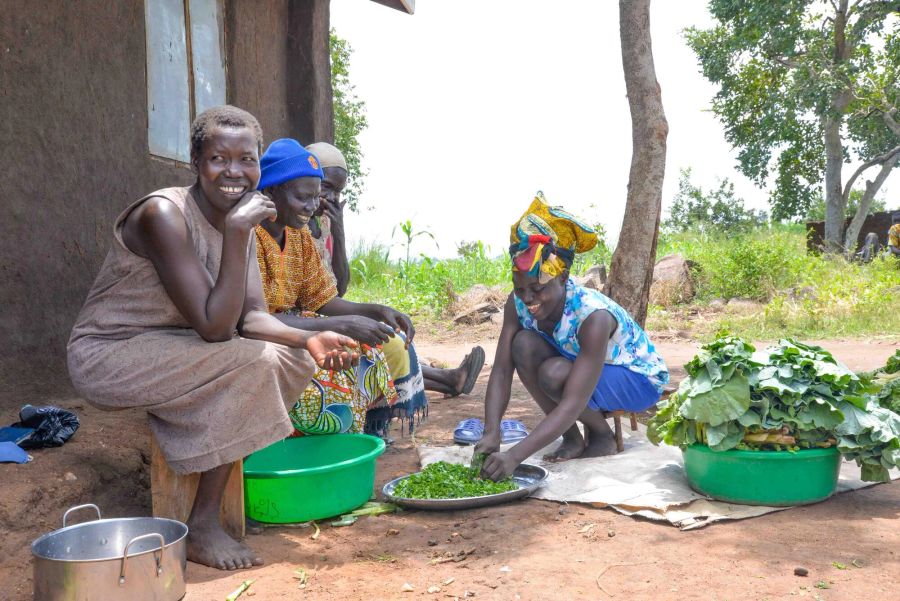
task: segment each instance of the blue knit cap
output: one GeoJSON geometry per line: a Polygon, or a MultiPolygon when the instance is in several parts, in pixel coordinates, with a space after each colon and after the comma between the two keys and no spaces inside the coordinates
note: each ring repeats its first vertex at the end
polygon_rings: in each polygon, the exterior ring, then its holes
{"type": "Polygon", "coordinates": [[[260,159],[261,173],[258,189],[262,190],[301,177],[316,177],[323,180],[324,175],[317,158],[295,140],[286,138],[273,141],[260,159]]]}

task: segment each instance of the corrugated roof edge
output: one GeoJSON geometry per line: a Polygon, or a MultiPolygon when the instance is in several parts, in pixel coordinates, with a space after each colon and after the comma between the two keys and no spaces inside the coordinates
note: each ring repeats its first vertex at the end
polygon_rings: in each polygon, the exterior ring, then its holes
{"type": "Polygon", "coordinates": [[[415,11],[415,0],[371,0],[378,3],[412,15],[415,11]]]}

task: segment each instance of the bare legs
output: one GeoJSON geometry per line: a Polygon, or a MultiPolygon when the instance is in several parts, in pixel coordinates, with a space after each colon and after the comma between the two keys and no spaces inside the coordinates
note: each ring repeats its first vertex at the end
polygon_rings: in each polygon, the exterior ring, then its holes
{"type": "MultiPolygon", "coordinates": [[[[512,349],[513,359],[519,378],[545,414],[549,414],[559,403],[573,363],[563,357],[537,333],[522,329],[514,338],[512,349]]],[[[602,413],[585,407],[578,419],[585,426],[586,442],[575,422],[563,435],[563,443],[552,453],[543,458],[549,461],[563,461],[579,457],[591,457],[614,454],[616,450],[614,436],[602,413]]]]}
{"type": "Polygon", "coordinates": [[[187,559],[197,563],[224,570],[231,570],[263,565],[263,560],[247,546],[233,539],[223,530],[219,520],[219,516],[223,493],[233,464],[225,464],[201,474],[195,500],[187,523],[189,530],[187,538],[187,559]]]}
{"type": "Polygon", "coordinates": [[[457,396],[461,394],[467,394],[471,391],[484,363],[485,355],[482,347],[476,346],[463,360],[457,369],[442,369],[423,365],[422,367],[425,389],[442,393],[449,396],[457,396]]]}

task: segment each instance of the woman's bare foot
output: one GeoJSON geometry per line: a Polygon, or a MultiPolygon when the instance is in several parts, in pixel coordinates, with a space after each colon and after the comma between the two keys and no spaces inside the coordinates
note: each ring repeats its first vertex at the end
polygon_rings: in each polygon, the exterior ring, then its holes
{"type": "Polygon", "coordinates": [[[222,570],[244,569],[262,565],[263,561],[252,549],[230,537],[221,527],[217,521],[198,523],[188,523],[189,532],[186,541],[186,552],[188,560],[222,570]]]}
{"type": "Polygon", "coordinates": [[[543,460],[548,462],[555,463],[577,458],[582,456],[586,447],[584,439],[580,433],[576,433],[566,432],[563,436],[563,440],[559,447],[551,453],[544,455],[543,460]]]}
{"type": "Polygon", "coordinates": [[[605,432],[597,432],[592,429],[588,429],[587,434],[587,444],[581,457],[585,458],[605,456],[615,454],[619,451],[616,446],[614,435],[611,431],[605,432]]]}

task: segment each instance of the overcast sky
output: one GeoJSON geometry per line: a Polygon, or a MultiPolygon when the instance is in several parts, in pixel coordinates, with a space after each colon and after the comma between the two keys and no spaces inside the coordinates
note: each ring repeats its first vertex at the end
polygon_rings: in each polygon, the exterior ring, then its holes
{"type": "MultiPolygon", "coordinates": [[[[561,205],[590,221],[604,223],[612,238],[618,235],[624,210],[631,153],[631,129],[621,61],[617,3],[613,0],[418,0],[413,16],[365,0],[331,0],[332,27],[352,45],[351,79],[366,104],[369,127],[360,138],[368,175],[360,214],[347,216],[350,245],[361,239],[390,244],[393,226],[406,219],[434,234],[439,246],[421,236],[413,250],[434,256],[453,256],[459,241],[484,240],[496,255],[506,249],[510,224],[524,211],[537,190],[543,190],[551,204],[561,205]]],[[[711,25],[703,0],[655,0],[650,7],[654,59],[669,129],[663,208],[669,207],[677,189],[679,169],[692,167],[694,183],[709,189],[728,176],[751,208],[767,208],[766,194],[735,170],[735,155],[724,138],[721,125],[707,109],[716,89],[699,74],[696,60],[680,33],[686,27],[711,25]]]]}

